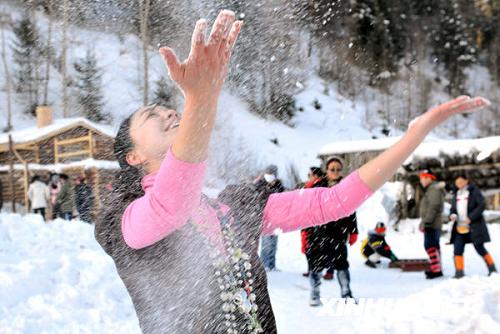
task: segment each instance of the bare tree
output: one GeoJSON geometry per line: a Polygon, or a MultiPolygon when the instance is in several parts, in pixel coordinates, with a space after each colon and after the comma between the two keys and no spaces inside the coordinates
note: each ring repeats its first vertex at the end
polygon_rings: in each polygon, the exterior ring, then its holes
{"type": "Polygon", "coordinates": [[[142,43],[143,53],[143,65],[144,69],[143,78],[143,104],[146,105],[148,104],[149,90],[149,60],[148,56],[149,34],[148,24],[149,22],[150,0],[140,0],[140,5],[139,9],[140,13],[139,17],[140,19],[140,30],[142,43]]]}
{"type": "Polygon", "coordinates": [[[5,29],[7,25],[11,23],[10,15],[1,12],[0,17],[1,36],[2,42],[1,40],[2,45],[1,54],[5,75],[6,80],[7,100],[6,102],[7,106],[7,123],[6,127],[3,131],[10,131],[12,128],[12,122],[11,99],[11,75],[9,69],[9,64],[7,60],[6,51],[6,46],[5,29]]]}
{"type": "Polygon", "coordinates": [[[52,26],[52,12],[53,14],[52,0],[46,0],[47,14],[49,22],[48,27],[48,32],[47,43],[45,51],[46,55],[46,65],[44,83],[44,88],[43,105],[48,105],[48,88],[50,77],[50,73],[51,55],[52,51],[51,50],[52,26]]]}
{"type": "Polygon", "coordinates": [[[62,31],[61,54],[61,64],[62,86],[62,104],[63,118],[67,117],[68,111],[68,101],[67,86],[68,84],[66,59],[67,53],[67,34],[68,18],[68,14],[69,0],[63,0],[62,17],[62,31]]]}

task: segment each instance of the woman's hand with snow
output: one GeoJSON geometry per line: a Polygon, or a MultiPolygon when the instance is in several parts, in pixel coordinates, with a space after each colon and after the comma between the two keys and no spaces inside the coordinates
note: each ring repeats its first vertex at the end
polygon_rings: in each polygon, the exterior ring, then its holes
{"type": "Polygon", "coordinates": [[[159,50],[164,59],[172,79],[184,93],[186,99],[203,99],[208,100],[217,99],[219,95],[228,72],[228,66],[232,51],[242,25],[242,21],[235,21],[235,15],[233,11],[225,10],[220,12],[214,24],[210,36],[206,41],[207,24],[206,20],[202,19],[197,21],[192,37],[191,48],[190,54],[184,62],[180,63],[173,50],[167,47],[163,47],[159,50]]]}
{"type": "Polygon", "coordinates": [[[476,97],[472,98],[468,96],[461,96],[457,98],[430,109],[426,113],[412,121],[409,126],[409,129],[419,124],[423,125],[428,132],[454,115],[464,113],[472,113],[490,105],[490,101],[482,97],[476,97]]]}

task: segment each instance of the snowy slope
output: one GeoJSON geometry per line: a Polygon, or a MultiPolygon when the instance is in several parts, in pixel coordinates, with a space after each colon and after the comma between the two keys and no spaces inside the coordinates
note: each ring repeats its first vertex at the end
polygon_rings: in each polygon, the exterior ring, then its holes
{"type": "MultiPolygon", "coordinates": [[[[308,306],[308,280],[300,275],[306,268],[305,258],[300,252],[300,237],[298,232],[280,235],[277,263],[281,271],[268,274],[271,298],[280,333],[292,334],[311,333],[430,333],[498,333],[500,329],[500,275],[486,276],[486,267],[470,245],[466,249],[465,257],[467,278],[460,280],[447,278],[430,281],[424,279],[422,273],[404,273],[397,269],[388,269],[386,261],[380,269],[365,268],[359,251],[360,241],[350,248],[352,288],[356,297],[361,298],[358,307],[338,301],[339,289],[336,281],[322,283],[323,307],[314,309],[308,306]]],[[[78,221],[68,222],[58,220],[45,225],[36,215],[22,216],[11,214],[0,214],[0,334],[75,333],[140,333],[131,302],[110,258],[104,253],[94,239],[92,226],[78,221]]],[[[387,239],[398,257],[425,258],[421,233],[417,231],[413,221],[402,225],[401,232],[389,232],[387,239]]],[[[359,209],[360,237],[379,219],[387,218],[383,207],[384,195],[379,191],[359,209]]],[[[500,226],[494,225],[489,228],[494,241],[486,246],[494,258],[500,262],[500,226]]],[[[445,276],[449,277],[453,274],[452,247],[446,245],[443,237],[442,244],[445,276]]],[[[383,190],[389,198],[398,186],[389,184],[383,190]]]]}
{"type": "MultiPolygon", "coordinates": [[[[377,112],[380,108],[380,94],[370,88],[370,94],[354,101],[339,94],[334,83],[325,83],[312,74],[302,82],[296,82],[302,90],[296,97],[297,107],[303,109],[292,120],[293,127],[275,121],[261,119],[248,111],[248,106],[226,90],[222,95],[219,106],[220,111],[212,146],[209,185],[218,186],[224,182],[230,182],[251,177],[267,164],[276,163],[280,169],[280,175],[288,186],[293,186],[290,171],[291,167],[305,179],[308,167],[320,163],[315,157],[320,148],[332,142],[369,139],[374,135],[381,137],[378,128],[367,129],[366,120],[367,115],[379,124],[377,112]],[[316,110],[313,104],[316,99],[322,105],[321,110],[316,110]]],[[[118,35],[71,26],[68,33],[70,45],[68,52],[68,68],[71,79],[76,79],[73,64],[89,50],[93,51],[98,59],[98,66],[103,69],[103,89],[105,104],[105,111],[111,113],[115,121],[110,125],[115,129],[121,120],[142,105],[142,66],[140,40],[134,35],[118,35]]],[[[56,117],[61,117],[61,75],[55,67],[51,67],[51,77],[49,89],[49,102],[53,104],[56,117]]],[[[156,49],[152,47],[150,51],[150,81],[153,91],[155,79],[167,75],[165,67],[156,49]]],[[[22,113],[21,99],[14,95],[13,102],[14,126],[16,130],[33,126],[35,121],[22,113]]],[[[37,13],[38,26],[42,37],[47,35],[48,20],[44,15],[37,13]]],[[[53,32],[53,47],[58,51],[61,40],[59,22],[55,21],[53,32]]],[[[2,4],[2,9],[11,14],[14,20],[20,19],[22,12],[20,8],[2,4]]],[[[75,98],[75,92],[70,90],[70,117],[78,116],[79,110],[75,98]]],[[[12,30],[6,28],[5,33],[8,44],[12,44],[14,37],[12,30]]],[[[6,113],[0,113],[0,124],[6,124],[6,113]]],[[[432,99],[432,103],[446,99],[442,94],[432,99]]],[[[0,90],[0,100],[5,102],[6,94],[5,90],[0,90]]],[[[473,81],[480,81],[482,72],[478,70],[473,81]]],[[[0,81],[4,82],[4,69],[0,66],[0,81]]],[[[12,51],[7,48],[9,59],[12,51]]],[[[393,131],[392,135],[401,134],[393,131]]]]}

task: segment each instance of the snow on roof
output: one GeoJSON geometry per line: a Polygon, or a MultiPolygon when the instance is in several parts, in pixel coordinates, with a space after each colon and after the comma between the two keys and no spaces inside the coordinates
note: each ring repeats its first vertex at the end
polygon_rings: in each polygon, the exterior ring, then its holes
{"type": "MultiPolygon", "coordinates": [[[[488,158],[494,152],[500,149],[500,136],[494,136],[475,139],[441,140],[430,139],[419,145],[412,155],[407,160],[407,162],[416,157],[438,157],[440,153],[451,155],[455,154],[464,155],[476,151],[480,152],[477,158],[478,161],[488,158]]],[[[402,137],[390,137],[388,138],[366,140],[337,142],[328,144],[322,147],[319,152],[319,156],[325,156],[338,154],[377,151],[385,150],[398,141],[402,137]]]]}
{"type": "MultiPolygon", "coordinates": [[[[115,137],[115,129],[111,127],[92,122],[85,118],[80,117],[76,118],[56,119],[52,124],[41,128],[35,126],[15,131],[11,131],[12,139],[15,143],[23,143],[28,142],[42,138],[52,133],[76,126],[83,125],[92,128],[101,133],[110,137],[115,137]]],[[[8,143],[8,137],[9,133],[0,134],[0,144],[8,143]]]]}
{"type": "MultiPolygon", "coordinates": [[[[90,159],[86,159],[84,160],[67,163],[51,164],[41,164],[29,163],[28,166],[29,170],[33,171],[38,170],[50,170],[56,172],[61,172],[63,169],[68,168],[82,167],[85,169],[95,168],[102,169],[120,169],[119,165],[117,161],[100,160],[90,159]]],[[[15,170],[24,170],[24,164],[16,164],[13,166],[15,170]]],[[[0,172],[9,170],[9,165],[0,165],[0,172]]]]}

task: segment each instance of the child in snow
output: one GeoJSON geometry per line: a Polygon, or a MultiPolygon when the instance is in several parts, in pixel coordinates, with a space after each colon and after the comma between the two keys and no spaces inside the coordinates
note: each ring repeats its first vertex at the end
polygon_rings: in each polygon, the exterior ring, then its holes
{"type": "Polygon", "coordinates": [[[376,225],[374,230],[368,232],[368,237],[362,242],[361,251],[362,255],[367,259],[365,263],[368,266],[372,268],[376,268],[376,266],[380,261],[380,257],[385,257],[391,260],[391,262],[399,260],[396,256],[392,251],[385,239],[386,228],[384,222],[378,222],[376,225]]]}
{"type": "Polygon", "coordinates": [[[159,106],[144,106],[121,123],[115,141],[115,154],[121,168],[117,175],[113,190],[95,227],[96,239],[112,258],[133,302],[143,333],[277,333],[276,326],[267,288],[266,274],[258,255],[259,238],[278,229],[288,232],[337,220],[352,213],[377,189],[388,180],[431,130],[456,113],[468,112],[488,105],[487,99],[461,97],[430,110],[413,122],[408,131],[395,145],[345,178],[335,187],[306,189],[271,194],[256,190],[252,184],[227,186],[216,200],[207,199],[202,193],[209,143],[214,124],[218,101],[227,72],[232,49],[242,25],[231,11],[222,11],[216,20],[210,35],[206,40],[207,24],[205,20],[198,21],[194,30],[189,57],[181,63],[170,48],[160,48],[172,79],[182,91],[185,98],[183,115],[159,106]]]}

